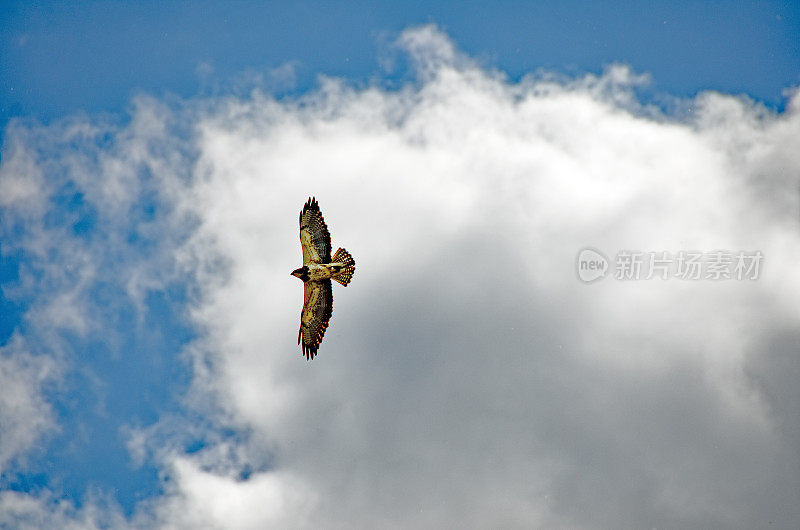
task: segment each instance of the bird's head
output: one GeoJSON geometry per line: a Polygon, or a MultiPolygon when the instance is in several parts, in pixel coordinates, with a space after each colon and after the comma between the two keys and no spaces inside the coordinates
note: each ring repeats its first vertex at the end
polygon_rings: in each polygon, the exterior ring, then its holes
{"type": "Polygon", "coordinates": [[[309,270],[307,266],[302,267],[297,269],[291,272],[291,275],[296,277],[304,281],[308,281],[309,277],[309,270]]]}

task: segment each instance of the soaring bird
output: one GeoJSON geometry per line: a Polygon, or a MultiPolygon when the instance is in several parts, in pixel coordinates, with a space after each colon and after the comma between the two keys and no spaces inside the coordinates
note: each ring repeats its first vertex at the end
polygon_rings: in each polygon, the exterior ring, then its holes
{"type": "Polygon", "coordinates": [[[304,302],[301,314],[298,344],[302,344],[302,353],[309,359],[313,359],[317,352],[332,315],[333,300],[331,278],[346,287],[350,281],[355,271],[355,261],[346,249],[340,247],[331,258],[331,239],[316,198],[309,198],[300,214],[300,239],[302,250],[303,266],[290,273],[304,282],[304,302]]]}

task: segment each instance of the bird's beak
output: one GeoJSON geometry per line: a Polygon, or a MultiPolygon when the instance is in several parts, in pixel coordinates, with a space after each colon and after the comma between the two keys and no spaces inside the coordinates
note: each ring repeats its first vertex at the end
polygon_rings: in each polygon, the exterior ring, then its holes
{"type": "Polygon", "coordinates": [[[299,277],[302,273],[302,269],[300,268],[298,268],[291,272],[290,275],[297,277],[299,277]]]}

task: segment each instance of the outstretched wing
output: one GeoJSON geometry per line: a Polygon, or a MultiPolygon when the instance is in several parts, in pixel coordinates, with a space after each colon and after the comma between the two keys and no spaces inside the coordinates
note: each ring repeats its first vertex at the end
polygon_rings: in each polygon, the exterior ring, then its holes
{"type": "Polygon", "coordinates": [[[303,256],[303,264],[306,265],[310,262],[319,263],[329,263],[331,259],[331,241],[329,233],[318,204],[315,198],[309,198],[300,215],[300,238],[303,256]]]}
{"type": "Polygon", "coordinates": [[[307,359],[313,359],[316,354],[332,315],[333,298],[331,280],[311,281],[304,282],[304,303],[301,315],[301,321],[298,336],[298,344],[302,344],[302,351],[307,359]]]}

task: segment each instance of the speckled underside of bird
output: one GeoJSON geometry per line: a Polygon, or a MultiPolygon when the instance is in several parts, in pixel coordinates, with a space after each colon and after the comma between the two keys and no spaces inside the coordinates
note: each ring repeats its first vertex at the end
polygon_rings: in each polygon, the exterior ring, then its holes
{"type": "Polygon", "coordinates": [[[314,358],[331,319],[333,306],[332,279],[346,287],[351,280],[355,271],[355,261],[346,249],[340,247],[331,258],[331,237],[317,202],[315,198],[309,198],[300,214],[300,238],[303,261],[303,266],[290,273],[304,281],[304,298],[298,340],[303,354],[309,360],[314,358]]]}

